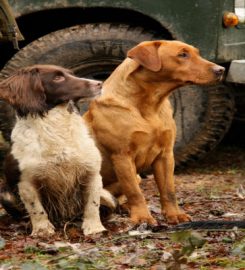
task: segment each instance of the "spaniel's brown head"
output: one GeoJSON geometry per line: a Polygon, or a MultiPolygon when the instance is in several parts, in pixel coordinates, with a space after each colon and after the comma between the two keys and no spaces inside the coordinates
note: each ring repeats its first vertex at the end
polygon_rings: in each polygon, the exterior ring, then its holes
{"type": "Polygon", "coordinates": [[[79,78],[73,75],[71,71],[61,67],[53,65],[36,65],[24,68],[19,70],[14,74],[8,78],[0,82],[0,98],[4,100],[13,106],[19,116],[24,117],[30,114],[33,116],[42,116],[50,109],[59,104],[72,100],[76,101],[82,98],[86,98],[93,97],[99,94],[101,90],[102,82],[98,81],[79,78]]]}

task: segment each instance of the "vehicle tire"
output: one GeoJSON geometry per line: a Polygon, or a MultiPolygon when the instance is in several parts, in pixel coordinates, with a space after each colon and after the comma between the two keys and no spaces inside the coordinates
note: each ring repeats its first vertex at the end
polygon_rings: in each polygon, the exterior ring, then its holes
{"type": "Polygon", "coordinates": [[[234,97],[231,89],[222,84],[209,86],[187,86],[180,89],[172,96],[172,102],[174,110],[174,116],[177,127],[177,135],[175,147],[175,158],[176,166],[183,166],[188,165],[202,159],[216,147],[230,128],[234,114],[235,109],[234,97]]]}
{"type": "MultiPolygon", "coordinates": [[[[34,64],[54,64],[63,66],[72,69],[79,76],[104,80],[111,72],[125,57],[127,51],[138,43],[144,40],[165,39],[138,27],[131,27],[127,25],[95,24],[87,24],[71,27],[53,32],[34,41],[19,51],[5,66],[0,74],[0,79],[4,78],[19,68],[34,64]]],[[[178,130],[175,150],[176,164],[178,165],[187,164],[191,161],[196,160],[204,156],[215,147],[217,143],[221,140],[229,127],[233,116],[233,105],[232,96],[224,86],[201,87],[191,86],[175,91],[171,98],[174,108],[174,113],[178,130]]],[[[85,106],[81,106],[81,111],[87,110],[85,106]]],[[[3,133],[9,132],[4,128],[3,133]]],[[[5,122],[9,122],[8,118],[5,122]]]]}

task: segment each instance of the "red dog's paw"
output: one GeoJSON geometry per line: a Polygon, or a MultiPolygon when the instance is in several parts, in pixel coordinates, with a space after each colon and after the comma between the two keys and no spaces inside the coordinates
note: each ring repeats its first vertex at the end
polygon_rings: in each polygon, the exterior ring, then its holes
{"type": "Polygon", "coordinates": [[[191,217],[187,214],[183,212],[179,212],[174,214],[173,213],[169,214],[166,215],[167,223],[172,224],[177,224],[179,223],[191,221],[191,217]]]}
{"type": "Polygon", "coordinates": [[[136,207],[132,207],[130,211],[131,213],[131,220],[134,224],[147,223],[152,225],[156,225],[157,223],[157,222],[152,216],[147,209],[136,207]]]}

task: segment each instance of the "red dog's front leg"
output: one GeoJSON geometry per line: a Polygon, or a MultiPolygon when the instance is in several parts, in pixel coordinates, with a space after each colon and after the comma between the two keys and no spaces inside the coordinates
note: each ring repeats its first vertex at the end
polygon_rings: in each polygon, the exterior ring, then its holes
{"type": "Polygon", "coordinates": [[[190,216],[184,213],[184,211],[179,209],[178,204],[176,198],[174,178],[174,157],[172,149],[166,147],[164,153],[156,159],[153,165],[154,177],[159,190],[160,196],[161,205],[163,214],[165,215],[168,223],[172,224],[176,224],[180,222],[186,222],[191,220],[190,216]]]}
{"type": "Polygon", "coordinates": [[[157,224],[156,220],[152,217],[149,211],[144,197],[140,189],[138,182],[135,165],[130,156],[125,154],[119,154],[115,155],[112,155],[112,160],[115,172],[118,180],[121,186],[123,194],[125,194],[127,198],[130,211],[130,214],[132,222],[138,224],[136,223],[146,222],[150,224],[157,224]]]}

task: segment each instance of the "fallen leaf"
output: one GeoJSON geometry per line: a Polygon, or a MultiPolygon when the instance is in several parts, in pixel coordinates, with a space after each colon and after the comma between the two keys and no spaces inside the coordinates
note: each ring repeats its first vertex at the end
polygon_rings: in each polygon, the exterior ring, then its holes
{"type": "Polygon", "coordinates": [[[178,231],[171,234],[171,238],[173,241],[182,243],[183,245],[181,252],[181,255],[185,255],[190,256],[190,255],[196,248],[200,248],[204,245],[206,241],[201,235],[196,232],[190,231],[178,231]]]}
{"type": "Polygon", "coordinates": [[[234,255],[245,255],[245,236],[243,239],[238,242],[234,244],[231,250],[231,253],[234,255]]]}
{"type": "Polygon", "coordinates": [[[143,266],[147,264],[147,261],[145,259],[141,258],[139,258],[137,254],[133,254],[124,261],[124,264],[135,267],[138,266],[143,266]]]}
{"type": "Polygon", "coordinates": [[[4,248],[5,246],[5,241],[1,236],[0,238],[0,250],[4,248]]]}
{"type": "Polygon", "coordinates": [[[236,192],[237,196],[241,199],[245,199],[245,190],[243,186],[244,185],[240,185],[237,189],[236,192]]]}
{"type": "Polygon", "coordinates": [[[169,260],[173,260],[173,255],[169,252],[164,251],[161,257],[161,261],[166,262],[171,261],[169,260]]]}
{"type": "Polygon", "coordinates": [[[224,214],[221,216],[226,218],[230,217],[243,217],[243,214],[239,213],[236,213],[228,212],[224,214]]]}
{"type": "Polygon", "coordinates": [[[151,267],[150,270],[167,270],[166,266],[164,265],[155,265],[151,267]]]}
{"type": "Polygon", "coordinates": [[[36,262],[32,263],[26,263],[22,264],[20,269],[23,270],[47,270],[47,268],[36,262]]]}

